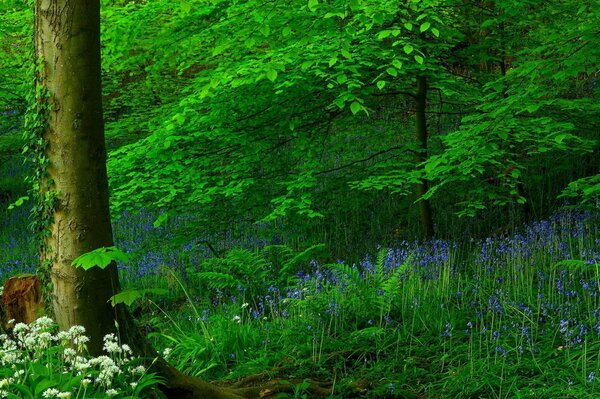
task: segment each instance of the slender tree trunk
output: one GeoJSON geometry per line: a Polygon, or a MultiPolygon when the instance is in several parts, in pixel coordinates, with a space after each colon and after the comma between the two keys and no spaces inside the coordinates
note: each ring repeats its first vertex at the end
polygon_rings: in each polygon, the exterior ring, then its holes
{"type": "MultiPolygon", "coordinates": [[[[99,354],[102,349],[102,336],[113,331],[118,322],[121,339],[136,349],[138,355],[157,357],[156,352],[136,327],[132,318],[123,304],[112,309],[108,299],[119,290],[117,270],[114,264],[105,269],[93,268],[87,271],[71,266],[72,260],[86,252],[113,244],[108,201],[108,189],[101,95],[100,40],[100,0],[37,0],[35,8],[36,55],[41,64],[36,79],[37,88],[47,93],[46,100],[49,107],[44,134],[48,164],[47,170],[48,180],[41,184],[43,194],[54,193],[57,199],[41,256],[43,262],[51,263],[52,303],[55,318],[61,329],[66,329],[75,324],[84,326],[91,339],[88,347],[91,354],[99,354]]],[[[168,397],[184,399],[258,397],[256,390],[235,392],[215,386],[180,373],[159,357],[154,370],[167,379],[164,390],[168,397]]]]}
{"type": "MultiPolygon", "coordinates": [[[[415,97],[416,111],[416,127],[417,149],[415,159],[418,166],[427,160],[428,142],[428,134],[426,118],[427,94],[427,80],[425,76],[417,76],[417,88],[415,97]]],[[[434,235],[433,219],[430,200],[420,198],[427,193],[429,188],[429,182],[423,177],[417,185],[417,194],[420,199],[419,204],[420,218],[423,234],[426,239],[432,238],[434,235]]]]}

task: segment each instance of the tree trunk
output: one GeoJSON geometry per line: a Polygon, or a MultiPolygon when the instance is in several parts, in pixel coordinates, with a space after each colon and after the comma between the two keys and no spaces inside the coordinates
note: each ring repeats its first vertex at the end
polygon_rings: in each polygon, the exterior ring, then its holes
{"type": "MultiPolygon", "coordinates": [[[[422,168],[421,164],[427,160],[428,142],[428,134],[426,118],[427,94],[427,80],[425,76],[417,76],[417,88],[415,97],[416,111],[416,127],[417,149],[415,159],[418,168],[422,168]]],[[[430,200],[421,198],[428,192],[429,183],[424,177],[420,181],[417,185],[417,192],[419,204],[420,218],[423,234],[426,239],[432,238],[434,234],[433,219],[430,200]]]]}
{"type": "Polygon", "coordinates": [[[102,335],[114,329],[114,311],[108,301],[118,290],[117,270],[113,264],[105,270],[94,268],[88,271],[70,266],[73,259],[96,248],[112,245],[112,234],[108,204],[108,193],[101,95],[99,2],[87,0],[37,0],[35,9],[36,55],[42,66],[38,72],[37,83],[47,94],[46,125],[44,135],[48,165],[46,170],[49,184],[40,184],[44,191],[52,191],[56,196],[51,223],[41,256],[44,261],[51,264],[52,304],[57,323],[63,328],[76,324],[85,326],[91,340],[89,347],[91,353],[98,354],[102,348],[102,335]]]}
{"type": "MultiPolygon", "coordinates": [[[[35,42],[37,59],[42,63],[36,75],[36,86],[45,93],[47,125],[43,128],[46,143],[47,179],[40,183],[42,197],[50,192],[56,195],[48,232],[41,255],[41,261],[51,265],[53,315],[62,330],[74,325],[83,325],[91,339],[88,346],[90,353],[96,355],[102,352],[102,336],[113,331],[118,323],[120,337],[138,351],[137,355],[157,357],[156,352],[135,326],[133,319],[123,305],[112,308],[108,299],[120,290],[115,264],[104,269],[94,268],[87,271],[71,266],[72,261],[82,254],[101,247],[111,246],[113,242],[109,211],[108,189],[101,95],[100,42],[100,0],[37,0],[35,7],[35,42]]],[[[244,396],[180,373],[160,358],[155,365],[155,370],[167,380],[163,391],[171,398],[239,398],[244,396]]],[[[252,396],[256,392],[249,390],[246,394],[252,396]]]]}
{"type": "Polygon", "coordinates": [[[13,327],[17,323],[30,323],[37,319],[44,306],[42,296],[42,287],[36,275],[23,275],[13,277],[9,279],[4,283],[2,297],[1,301],[4,312],[2,319],[3,328],[7,330],[13,327]],[[6,321],[15,320],[9,325],[6,321]]]}

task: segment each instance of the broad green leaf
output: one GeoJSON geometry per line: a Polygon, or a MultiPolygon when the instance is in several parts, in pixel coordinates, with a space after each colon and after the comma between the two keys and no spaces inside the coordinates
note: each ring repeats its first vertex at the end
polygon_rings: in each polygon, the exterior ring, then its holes
{"type": "Polygon", "coordinates": [[[440,33],[438,29],[436,28],[432,28],[431,31],[435,37],[439,37],[440,35],[440,33]]]}
{"type": "Polygon", "coordinates": [[[122,291],[115,295],[110,298],[111,304],[113,307],[117,305],[122,303],[126,305],[126,306],[130,306],[137,300],[144,297],[149,294],[164,295],[168,294],[170,292],[166,289],[156,288],[141,289],[137,289],[131,288],[122,291]]]}
{"type": "Polygon", "coordinates": [[[81,255],[72,261],[72,266],[82,268],[87,271],[93,267],[97,267],[104,269],[113,262],[118,261],[125,262],[129,262],[129,256],[125,253],[114,246],[109,247],[102,247],[81,255]]]}
{"type": "Polygon", "coordinates": [[[275,69],[268,69],[266,73],[267,78],[272,82],[273,82],[277,79],[278,73],[275,69]]]}
{"type": "Polygon", "coordinates": [[[554,139],[556,143],[560,144],[561,143],[565,140],[564,139],[568,137],[568,134],[558,134],[554,139]]]}
{"type": "Polygon", "coordinates": [[[377,85],[378,89],[381,90],[385,87],[386,83],[384,80],[379,80],[381,81],[378,81],[376,85],[377,85]]]}
{"type": "Polygon", "coordinates": [[[414,47],[410,44],[406,44],[403,48],[403,49],[406,54],[410,54],[414,51],[414,47]]]}
{"type": "Polygon", "coordinates": [[[421,33],[427,31],[431,25],[430,22],[424,22],[420,27],[420,31],[421,33]]]}
{"type": "Polygon", "coordinates": [[[300,67],[303,72],[305,71],[313,65],[313,62],[311,61],[304,61],[300,66],[300,67]]]}
{"type": "Polygon", "coordinates": [[[181,8],[184,13],[189,14],[191,10],[191,3],[188,1],[181,1],[180,6],[181,4],[181,8]]]}
{"type": "Polygon", "coordinates": [[[311,12],[315,10],[319,3],[319,1],[317,0],[308,0],[308,7],[311,12]]]}
{"type": "Polygon", "coordinates": [[[356,114],[363,109],[363,107],[359,102],[355,101],[350,106],[351,111],[354,115],[356,114]]]}
{"type": "Polygon", "coordinates": [[[384,30],[380,32],[379,33],[377,36],[378,39],[384,39],[388,37],[392,34],[392,31],[390,30],[384,30]]]}
{"type": "Polygon", "coordinates": [[[398,74],[397,70],[395,68],[391,67],[390,67],[386,69],[386,72],[390,75],[394,77],[396,77],[398,74]]]}
{"type": "Polygon", "coordinates": [[[414,58],[417,63],[422,64],[423,64],[424,60],[424,58],[423,57],[419,55],[415,55],[414,58]]]}

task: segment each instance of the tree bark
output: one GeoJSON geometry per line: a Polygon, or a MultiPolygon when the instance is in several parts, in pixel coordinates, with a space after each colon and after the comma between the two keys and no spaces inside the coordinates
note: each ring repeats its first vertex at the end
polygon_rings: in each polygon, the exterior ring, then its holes
{"type": "Polygon", "coordinates": [[[41,256],[44,261],[51,264],[52,304],[57,323],[63,328],[76,324],[85,326],[91,340],[89,348],[91,353],[99,353],[102,348],[102,335],[114,329],[114,312],[109,303],[109,298],[117,292],[119,287],[115,265],[103,270],[96,268],[87,271],[71,266],[72,261],[80,255],[97,248],[112,245],[112,233],[108,204],[108,191],[102,109],[100,59],[99,2],[87,0],[37,0],[35,9],[36,55],[40,66],[36,82],[47,94],[46,128],[45,133],[48,182],[40,184],[43,190],[55,193],[56,199],[49,228],[50,232],[45,241],[41,256]]]}
{"type": "MultiPolygon", "coordinates": [[[[41,256],[42,261],[51,265],[52,305],[55,319],[61,329],[67,329],[73,325],[83,325],[91,339],[88,346],[89,352],[96,355],[102,352],[102,337],[118,328],[121,339],[137,350],[138,355],[157,358],[156,352],[136,327],[133,318],[122,304],[113,309],[109,303],[109,298],[119,291],[118,273],[114,263],[105,269],[95,268],[86,271],[71,265],[74,258],[95,249],[114,245],[109,210],[108,189],[101,92],[100,35],[100,0],[37,0],[35,6],[35,34],[36,56],[41,65],[36,74],[36,85],[47,94],[45,100],[50,109],[46,111],[46,124],[43,135],[46,143],[47,179],[40,184],[43,196],[51,192],[57,196],[41,256]]],[[[242,394],[218,387],[180,373],[161,358],[155,364],[155,370],[166,379],[164,391],[170,398],[234,398],[258,396],[251,389],[242,394]]]]}
{"type": "MultiPolygon", "coordinates": [[[[416,120],[416,127],[417,149],[415,157],[417,168],[421,168],[421,164],[427,160],[428,144],[428,134],[426,117],[427,95],[427,80],[425,76],[417,76],[417,88],[415,96],[416,120]]],[[[420,214],[420,218],[423,234],[426,239],[431,239],[434,235],[433,219],[430,200],[421,197],[428,192],[429,186],[429,181],[422,177],[417,185],[417,192],[420,214]]]]}

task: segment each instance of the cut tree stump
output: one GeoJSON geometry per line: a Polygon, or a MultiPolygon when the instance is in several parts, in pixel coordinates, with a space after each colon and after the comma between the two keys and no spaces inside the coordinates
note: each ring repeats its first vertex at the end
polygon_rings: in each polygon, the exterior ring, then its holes
{"type": "Polygon", "coordinates": [[[3,284],[2,305],[4,309],[4,330],[10,329],[14,324],[20,322],[29,324],[38,318],[44,306],[42,295],[41,285],[36,275],[21,275],[9,279],[3,284]],[[15,319],[15,322],[8,325],[7,321],[15,319]]]}

